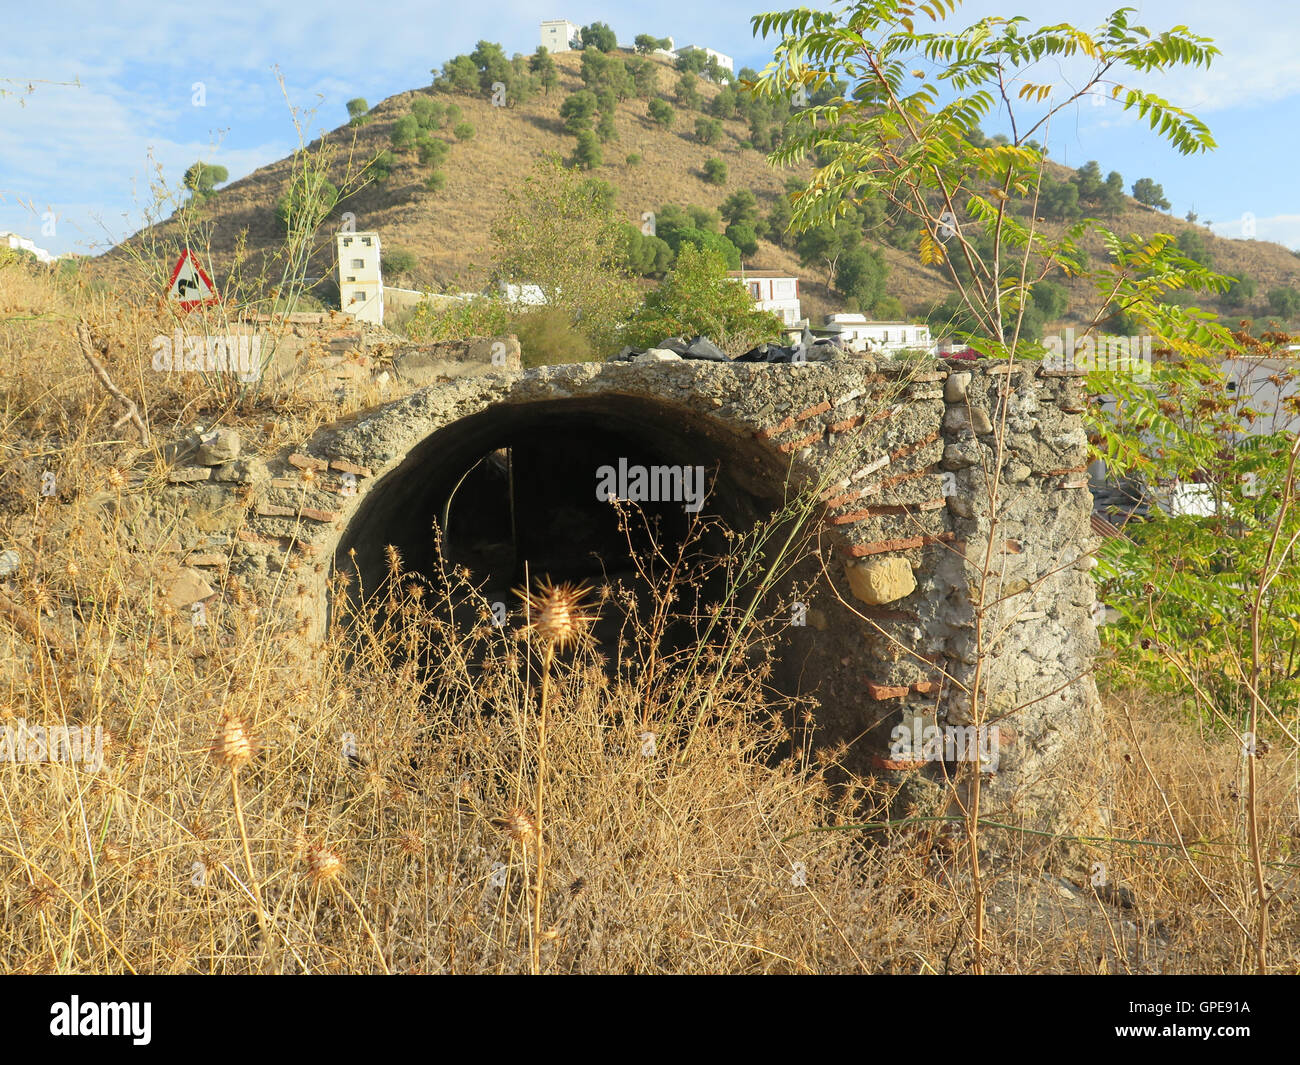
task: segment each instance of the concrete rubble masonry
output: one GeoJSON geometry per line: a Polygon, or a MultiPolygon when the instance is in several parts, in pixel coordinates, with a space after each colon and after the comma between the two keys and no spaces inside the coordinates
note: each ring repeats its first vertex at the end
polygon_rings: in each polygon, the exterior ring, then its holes
{"type": "MultiPolygon", "coordinates": [[[[1058,795],[1059,770],[1078,763],[1098,740],[1099,706],[1091,672],[1096,649],[1089,492],[1072,487],[1087,462],[1087,442],[1078,408],[1079,375],[984,360],[899,362],[850,358],[803,364],[738,363],[680,359],[520,368],[513,337],[394,355],[396,372],[429,385],[329,426],[285,453],[252,456],[229,445],[219,466],[178,456],[180,476],[123,526],[139,532],[139,552],[218,553],[229,560],[225,570],[187,573],[182,601],[219,582],[206,607],[213,626],[236,591],[266,604],[280,630],[276,649],[310,667],[310,654],[342,602],[332,600],[332,574],[345,575],[350,592],[384,586],[389,543],[417,570],[432,572],[433,531],[456,511],[511,487],[513,511],[505,526],[483,509],[481,530],[461,548],[472,565],[499,555],[528,559],[532,572],[601,577],[592,560],[611,561],[620,545],[598,539],[596,528],[613,507],[596,499],[596,468],[620,463],[705,468],[708,490],[702,513],[743,531],[781,508],[791,488],[811,498],[822,553],[798,565],[775,597],[803,603],[807,620],[786,628],[774,683],[815,700],[819,743],[845,742],[862,772],[897,772],[943,790],[943,764],[885,770],[892,728],[921,714],[943,727],[997,722],[1003,737],[996,768],[983,782],[983,810],[1048,828],[1066,825],[1090,800],[1058,795]],[[211,479],[190,480],[190,468],[212,469],[211,479]],[[1006,426],[1000,465],[994,430],[1006,426]],[[978,662],[983,689],[971,698],[978,662]]],[[[681,502],[648,502],[670,523],[684,518],[681,502]]]]}

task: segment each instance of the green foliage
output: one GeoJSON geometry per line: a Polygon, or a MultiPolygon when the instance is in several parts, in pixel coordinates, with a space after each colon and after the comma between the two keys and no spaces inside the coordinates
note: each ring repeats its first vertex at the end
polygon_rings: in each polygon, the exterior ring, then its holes
{"type": "Polygon", "coordinates": [[[716,119],[701,117],[695,121],[695,135],[698,142],[707,145],[713,145],[721,139],[723,131],[722,123],[716,119]]]}
{"type": "Polygon", "coordinates": [[[437,192],[441,191],[446,185],[446,174],[439,170],[431,173],[425,182],[425,185],[430,191],[437,192]]]}
{"type": "Polygon", "coordinates": [[[349,122],[353,125],[359,125],[364,118],[369,109],[367,101],[363,98],[358,97],[347,101],[346,106],[349,116],[349,122]]]}
{"type": "Polygon", "coordinates": [[[698,75],[706,69],[708,57],[704,52],[696,49],[678,55],[676,66],[679,71],[693,75],[698,75]]]}
{"type": "Polygon", "coordinates": [[[627,319],[636,300],[636,289],[624,266],[625,250],[624,223],[612,214],[600,189],[580,172],[563,167],[554,154],[539,161],[520,186],[508,192],[491,230],[497,276],[512,283],[539,285],[550,307],[564,309],[577,330],[587,337],[596,352],[612,351],[616,324],[627,319]]]}
{"type": "Polygon", "coordinates": [[[619,139],[614,119],[614,111],[602,111],[595,132],[601,142],[605,143],[619,139]]]}
{"type": "MultiPolygon", "coordinates": [[[[698,77],[691,73],[683,73],[679,78],[675,94],[676,100],[679,106],[685,109],[691,109],[698,110],[703,102],[698,86],[698,77]]],[[[694,56],[700,53],[689,53],[694,56]]]]}
{"type": "Polygon", "coordinates": [[[215,194],[214,186],[229,180],[228,168],[199,161],[191,165],[184,174],[183,183],[191,192],[195,200],[203,200],[215,194]]]}
{"type": "Polygon", "coordinates": [[[442,102],[426,96],[419,96],[411,103],[411,112],[422,130],[441,129],[446,120],[446,108],[442,102]]]}
{"type": "Polygon", "coordinates": [[[1078,218],[1080,214],[1079,204],[1080,194],[1079,184],[1069,181],[1056,181],[1045,175],[1039,193],[1038,208],[1044,217],[1055,220],[1069,221],[1078,218]]]}
{"type": "Polygon", "coordinates": [[[718,252],[688,243],[682,247],[673,266],[657,290],[647,297],[642,307],[629,323],[625,332],[627,343],[642,347],[654,345],[669,336],[706,335],[730,354],[738,354],[762,341],[777,339],[781,334],[781,321],[773,314],[757,311],[745,287],[727,276],[728,263],[718,252]]]}
{"type": "Polygon", "coordinates": [[[529,60],[529,69],[539,80],[548,96],[559,83],[558,70],[554,61],[545,46],[540,46],[529,60]]]}
{"type": "Polygon", "coordinates": [[[420,133],[420,125],[414,114],[402,116],[395,122],[390,134],[390,139],[393,147],[400,150],[414,147],[416,140],[420,133]]]}
{"type": "Polygon", "coordinates": [[[381,269],[385,277],[405,277],[413,274],[418,267],[418,259],[414,252],[403,248],[394,247],[383,250],[381,257],[381,269]]]}
{"type": "Polygon", "coordinates": [[[591,122],[597,108],[597,99],[594,92],[585,89],[568,95],[560,106],[559,113],[564,122],[565,129],[574,135],[591,128],[591,122]]]}
{"type": "Polygon", "coordinates": [[[884,295],[878,299],[871,309],[871,314],[876,321],[900,321],[904,319],[904,307],[897,297],[890,295],[884,295]]]}
{"type": "Polygon", "coordinates": [[[594,357],[591,341],[575,327],[568,313],[562,308],[538,308],[521,314],[511,320],[509,330],[520,342],[522,364],[527,367],[570,364],[591,361],[594,357]]]}
{"type": "Polygon", "coordinates": [[[464,141],[471,139],[475,134],[475,128],[469,122],[459,122],[453,129],[454,136],[459,140],[464,141]]]}
{"type": "Polygon", "coordinates": [[[730,194],[723,202],[720,209],[721,218],[729,224],[740,223],[747,223],[752,224],[756,222],[759,214],[757,200],[751,191],[744,189],[730,194]]]}
{"type": "Polygon", "coordinates": [[[445,124],[452,124],[453,126],[461,120],[462,114],[461,108],[452,102],[446,105],[445,114],[445,124]]]}
{"type": "Polygon", "coordinates": [[[758,248],[757,237],[751,222],[737,222],[727,226],[725,235],[743,256],[752,256],[757,253],[758,248]]]}
{"type": "Polygon", "coordinates": [[[1289,321],[1300,316],[1300,293],[1295,288],[1286,286],[1270,289],[1265,297],[1269,311],[1283,321],[1289,321]]]}
{"type": "Polygon", "coordinates": [[[641,165],[643,158],[639,153],[634,152],[628,154],[625,161],[629,167],[641,165]]]}
{"type": "Polygon", "coordinates": [[[580,35],[581,42],[584,49],[595,49],[607,53],[617,49],[617,38],[615,32],[605,23],[597,21],[581,28],[580,35]]]}
{"type": "Polygon", "coordinates": [[[597,135],[589,130],[582,130],[577,135],[577,141],[573,158],[574,165],[580,168],[589,170],[601,166],[603,162],[603,154],[600,141],[597,135]]]}
{"type": "Polygon", "coordinates": [[[384,150],[376,155],[367,169],[367,174],[376,181],[382,182],[387,180],[397,165],[396,156],[389,150],[384,150]]]}
{"type": "Polygon", "coordinates": [[[1132,195],[1140,204],[1168,211],[1171,205],[1165,197],[1162,186],[1150,178],[1140,178],[1133,186],[1132,195]]]}
{"type": "Polygon", "coordinates": [[[1255,300],[1257,293],[1257,284],[1253,278],[1243,275],[1242,277],[1233,279],[1224,294],[1224,302],[1228,307],[1239,310],[1247,307],[1255,300]]]}
{"type": "Polygon", "coordinates": [[[667,242],[660,237],[643,234],[639,227],[627,223],[624,229],[624,263],[632,273],[645,277],[661,277],[666,272],[674,257],[673,251],[667,242]]]}
{"type": "Polygon", "coordinates": [[[435,84],[440,88],[450,91],[465,93],[476,93],[479,89],[479,70],[473,60],[464,55],[459,55],[445,62],[440,73],[435,69],[435,84]]]}
{"type": "Polygon", "coordinates": [[[728,171],[725,161],[717,157],[712,157],[704,161],[702,174],[704,182],[714,185],[724,185],[727,179],[728,171]]]}
{"type": "Polygon", "coordinates": [[[1213,255],[1207,246],[1203,237],[1197,230],[1185,229],[1178,236],[1176,244],[1181,254],[1201,265],[1207,267],[1213,267],[1213,255]]]}
{"type": "Polygon", "coordinates": [[[650,99],[658,91],[659,79],[659,64],[650,59],[638,59],[634,57],[629,57],[623,61],[626,68],[633,81],[633,85],[636,96],[643,99],[650,99]]]}
{"type": "Polygon", "coordinates": [[[738,92],[732,87],[728,86],[720,91],[711,102],[711,112],[717,119],[730,119],[736,117],[737,111],[738,92]]]}
{"type": "Polygon", "coordinates": [[[627,99],[636,93],[636,82],[620,57],[607,55],[594,49],[582,52],[581,67],[582,78],[585,86],[598,95],[604,92],[612,92],[617,100],[627,99]]]}
{"type": "Polygon", "coordinates": [[[675,114],[674,109],[665,101],[661,99],[652,99],[648,106],[648,115],[654,123],[665,129],[670,128],[674,122],[675,114]]]}
{"type": "Polygon", "coordinates": [[[276,202],[275,213],[289,236],[313,233],[337,204],[339,196],[338,188],[325,177],[323,171],[307,169],[295,173],[287,190],[276,202]]]}
{"type": "Polygon", "coordinates": [[[469,300],[443,301],[423,300],[416,308],[405,327],[406,334],[410,339],[422,342],[432,342],[478,336],[502,335],[507,332],[510,319],[510,311],[502,299],[496,296],[482,296],[469,300]]]}
{"type": "Polygon", "coordinates": [[[835,287],[841,292],[855,298],[860,307],[871,307],[884,295],[889,269],[882,253],[876,249],[860,245],[839,257],[835,269],[835,287]]]}
{"type": "Polygon", "coordinates": [[[421,164],[434,168],[439,167],[445,160],[450,150],[448,144],[442,140],[424,135],[417,140],[416,145],[421,164]]]}

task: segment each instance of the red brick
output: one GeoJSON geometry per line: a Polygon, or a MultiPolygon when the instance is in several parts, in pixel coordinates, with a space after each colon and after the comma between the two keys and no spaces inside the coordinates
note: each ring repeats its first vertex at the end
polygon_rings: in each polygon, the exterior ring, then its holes
{"type": "Polygon", "coordinates": [[[295,508],[264,503],[260,505],[257,510],[257,515],[268,517],[294,517],[296,513],[295,508]]]}
{"type": "Polygon", "coordinates": [[[824,434],[824,430],[819,430],[803,438],[780,445],[779,449],[784,453],[789,453],[807,446],[821,439],[824,434]]]}
{"type": "Polygon", "coordinates": [[[833,432],[846,432],[865,421],[865,416],[861,414],[829,425],[828,429],[833,432]]]}
{"type": "Polygon", "coordinates": [[[321,522],[332,522],[337,520],[341,515],[337,512],[320,510],[320,509],[304,507],[301,510],[302,517],[321,522]]]}
{"type": "Polygon", "coordinates": [[[789,429],[794,427],[795,423],[793,417],[787,417],[781,422],[774,426],[757,431],[756,436],[761,440],[767,440],[772,438],[789,429]]]}
{"type": "Polygon", "coordinates": [[[329,463],[324,460],[305,455],[295,453],[290,455],[287,461],[292,465],[302,469],[324,470],[329,467],[329,463]]]}
{"type": "Polygon", "coordinates": [[[337,471],[347,473],[351,473],[357,476],[371,477],[373,474],[370,468],[358,465],[343,459],[332,459],[329,464],[330,468],[337,471]]]}
{"type": "Polygon", "coordinates": [[[851,557],[862,557],[887,551],[905,550],[912,548],[950,542],[954,539],[954,533],[946,532],[936,535],[928,535],[849,546],[843,549],[843,553],[851,557]]]}
{"type": "Polygon", "coordinates": [[[887,699],[900,698],[909,694],[909,688],[905,686],[898,686],[882,685],[868,680],[866,686],[869,697],[874,700],[882,701],[887,699]]]}
{"type": "Polygon", "coordinates": [[[823,413],[831,409],[831,403],[824,401],[814,406],[809,408],[796,416],[796,421],[803,421],[818,414],[823,413]]]}

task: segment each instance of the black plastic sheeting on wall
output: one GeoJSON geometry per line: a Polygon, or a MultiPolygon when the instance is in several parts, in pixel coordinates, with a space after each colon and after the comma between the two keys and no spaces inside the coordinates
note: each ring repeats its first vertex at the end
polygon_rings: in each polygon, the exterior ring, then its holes
{"type": "MultiPolygon", "coordinates": [[[[697,336],[688,341],[680,337],[668,337],[655,346],[656,349],[668,350],[686,359],[724,362],[728,361],[752,363],[790,363],[810,361],[826,361],[843,356],[844,350],[837,341],[825,338],[815,338],[806,327],[799,342],[789,346],[764,342],[732,360],[707,337],[697,336]]],[[[629,361],[651,349],[625,347],[616,355],[607,361],[629,361]]]]}

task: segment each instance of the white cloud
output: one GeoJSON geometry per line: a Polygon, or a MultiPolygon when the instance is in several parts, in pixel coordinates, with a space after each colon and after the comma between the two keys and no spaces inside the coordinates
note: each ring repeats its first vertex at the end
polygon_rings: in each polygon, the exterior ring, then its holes
{"type": "Polygon", "coordinates": [[[1225,222],[1214,222],[1209,228],[1220,237],[1243,239],[1256,239],[1275,242],[1295,250],[1300,248],[1300,214],[1281,214],[1259,218],[1246,214],[1241,218],[1225,222]]]}

